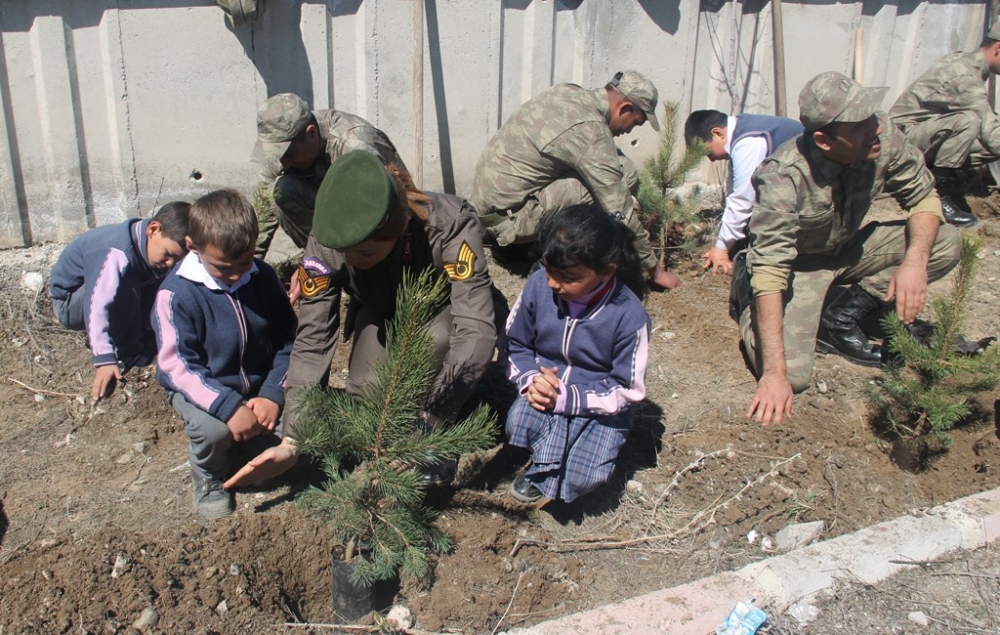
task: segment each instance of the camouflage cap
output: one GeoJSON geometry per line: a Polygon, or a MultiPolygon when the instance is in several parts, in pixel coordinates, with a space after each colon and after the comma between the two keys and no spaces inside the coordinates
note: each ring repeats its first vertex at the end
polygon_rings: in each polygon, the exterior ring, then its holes
{"type": "Polygon", "coordinates": [[[344,249],[363,242],[392,220],[394,211],[401,209],[395,182],[377,156],[363,150],[354,150],[338,158],[329,168],[317,193],[313,221],[312,234],[320,244],[332,249],[344,249]]]}
{"type": "Polygon", "coordinates": [[[655,131],[659,131],[660,127],[656,112],[656,108],[658,104],[658,91],[650,80],[637,71],[628,70],[616,73],[610,83],[614,86],[633,104],[641,109],[646,115],[651,126],[655,131]]]}
{"type": "Polygon", "coordinates": [[[271,97],[261,104],[257,113],[257,132],[258,138],[251,157],[262,164],[268,166],[278,162],[287,150],[291,142],[304,128],[310,120],[312,113],[308,104],[294,93],[283,93],[271,97]]]}
{"type": "Polygon", "coordinates": [[[1000,19],[997,19],[992,25],[986,35],[990,40],[1000,41],[1000,19]]]}
{"type": "Polygon", "coordinates": [[[867,88],[843,74],[835,71],[829,71],[818,75],[809,81],[800,93],[799,98],[800,120],[807,131],[815,131],[832,122],[857,122],[866,120],[880,108],[888,87],[873,87],[867,88]]]}

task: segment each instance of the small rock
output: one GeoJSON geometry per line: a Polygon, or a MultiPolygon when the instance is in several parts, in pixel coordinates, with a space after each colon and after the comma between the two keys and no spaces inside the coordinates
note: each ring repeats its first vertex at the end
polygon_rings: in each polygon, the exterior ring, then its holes
{"type": "Polygon", "coordinates": [[[994,256],[1000,256],[1000,250],[997,250],[993,252],[994,256]]]}
{"type": "Polygon", "coordinates": [[[217,614],[222,615],[226,614],[228,611],[228,604],[226,600],[222,600],[216,607],[215,610],[217,614]]]}
{"type": "Polygon", "coordinates": [[[42,577],[47,581],[51,581],[53,576],[51,572],[47,570],[42,570],[41,573],[42,577]]]}
{"type": "Polygon", "coordinates": [[[811,604],[805,603],[796,603],[787,609],[787,613],[797,621],[799,625],[804,626],[816,619],[820,612],[819,608],[811,604]]]}
{"type": "Polygon", "coordinates": [[[807,523],[796,523],[790,524],[778,531],[775,537],[775,543],[779,551],[789,551],[809,544],[817,538],[823,530],[825,526],[824,521],[815,521],[807,523]]]}
{"type": "Polygon", "coordinates": [[[205,579],[209,579],[215,576],[217,572],[216,567],[208,567],[203,571],[203,576],[205,579]]]}
{"type": "Polygon", "coordinates": [[[819,380],[816,384],[817,389],[820,394],[826,394],[828,391],[828,387],[825,381],[819,380]]]}
{"type": "Polygon", "coordinates": [[[44,276],[39,272],[23,272],[20,281],[22,288],[26,293],[33,294],[38,294],[44,287],[44,276]]]}
{"type": "Polygon", "coordinates": [[[388,628],[403,631],[410,629],[412,622],[412,617],[411,612],[407,607],[400,605],[394,605],[385,618],[385,624],[388,628]]]}
{"type": "Polygon", "coordinates": [[[116,458],[116,463],[123,465],[132,462],[134,455],[130,452],[126,452],[116,458]]]}
{"type": "Polygon", "coordinates": [[[45,401],[46,399],[45,395],[36,393],[34,396],[34,399],[36,403],[41,403],[45,401]]]}
{"type": "Polygon", "coordinates": [[[675,335],[675,333],[671,331],[665,331],[661,333],[661,337],[666,340],[670,340],[674,339],[675,335]]]}
{"type": "Polygon", "coordinates": [[[929,626],[929,618],[924,612],[920,611],[909,612],[907,616],[909,620],[922,626],[929,626]]]}
{"type": "Polygon", "coordinates": [[[141,613],[132,626],[141,632],[145,632],[150,631],[156,627],[159,619],[158,613],[151,607],[146,607],[141,613]]]}
{"type": "Polygon", "coordinates": [[[771,551],[773,548],[773,542],[771,538],[765,535],[760,542],[761,549],[765,551],[771,551]]]}
{"type": "Polygon", "coordinates": [[[992,277],[992,276],[987,278],[987,281],[991,282],[995,282],[996,281],[996,277],[992,277]]]}
{"type": "Polygon", "coordinates": [[[760,535],[758,531],[754,529],[747,533],[747,537],[748,543],[752,545],[756,543],[760,535]]]}
{"type": "Polygon", "coordinates": [[[630,479],[626,484],[626,491],[630,494],[636,495],[640,495],[644,492],[644,487],[642,483],[634,479],[630,479]]]}
{"type": "Polygon", "coordinates": [[[124,554],[120,554],[116,557],[111,574],[111,577],[116,579],[123,574],[128,566],[129,562],[127,558],[124,554]]]}
{"type": "Polygon", "coordinates": [[[680,396],[676,392],[671,394],[671,399],[676,399],[680,396]]]}
{"type": "Polygon", "coordinates": [[[231,564],[229,568],[229,574],[232,576],[239,576],[241,572],[241,570],[239,566],[235,564],[231,564]]]}
{"type": "Polygon", "coordinates": [[[145,442],[138,442],[131,445],[132,449],[136,452],[141,454],[145,453],[146,447],[145,442]]]}

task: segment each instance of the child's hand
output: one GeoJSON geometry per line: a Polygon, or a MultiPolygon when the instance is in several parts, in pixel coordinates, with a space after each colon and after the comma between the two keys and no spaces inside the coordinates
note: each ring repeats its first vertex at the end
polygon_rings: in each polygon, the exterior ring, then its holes
{"type": "Polygon", "coordinates": [[[556,373],[558,368],[552,368],[540,367],[541,374],[534,376],[527,392],[526,397],[530,405],[537,410],[542,412],[552,410],[555,406],[558,399],[560,383],[556,373]]]}
{"type": "Polygon", "coordinates": [[[95,370],[95,374],[92,386],[92,391],[91,395],[93,401],[98,401],[114,390],[115,383],[124,379],[116,363],[99,366],[95,370]]]}
{"type": "Polygon", "coordinates": [[[254,411],[245,405],[241,405],[226,423],[235,441],[240,442],[244,441],[259,435],[265,432],[266,428],[260,424],[254,411]]]}
{"type": "Polygon", "coordinates": [[[252,410],[260,424],[266,427],[268,431],[273,431],[277,422],[280,412],[280,408],[277,403],[265,398],[259,397],[248,400],[246,405],[252,410]]]}

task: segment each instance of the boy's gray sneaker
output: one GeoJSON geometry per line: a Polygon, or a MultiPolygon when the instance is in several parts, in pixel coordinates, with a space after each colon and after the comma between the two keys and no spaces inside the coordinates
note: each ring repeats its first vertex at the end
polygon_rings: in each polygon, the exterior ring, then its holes
{"type": "Polygon", "coordinates": [[[197,512],[202,516],[209,519],[217,519],[232,514],[235,510],[235,498],[233,494],[224,490],[222,481],[204,477],[192,470],[191,474],[195,507],[197,512]]]}

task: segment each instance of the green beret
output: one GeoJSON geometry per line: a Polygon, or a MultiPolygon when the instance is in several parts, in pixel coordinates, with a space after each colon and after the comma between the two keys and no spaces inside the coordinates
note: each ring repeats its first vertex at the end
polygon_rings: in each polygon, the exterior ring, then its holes
{"type": "Polygon", "coordinates": [[[325,247],[333,249],[344,249],[363,242],[388,221],[392,211],[400,206],[394,181],[378,158],[371,153],[361,150],[355,150],[338,158],[329,168],[317,193],[312,232],[317,241],[325,247]]]}

